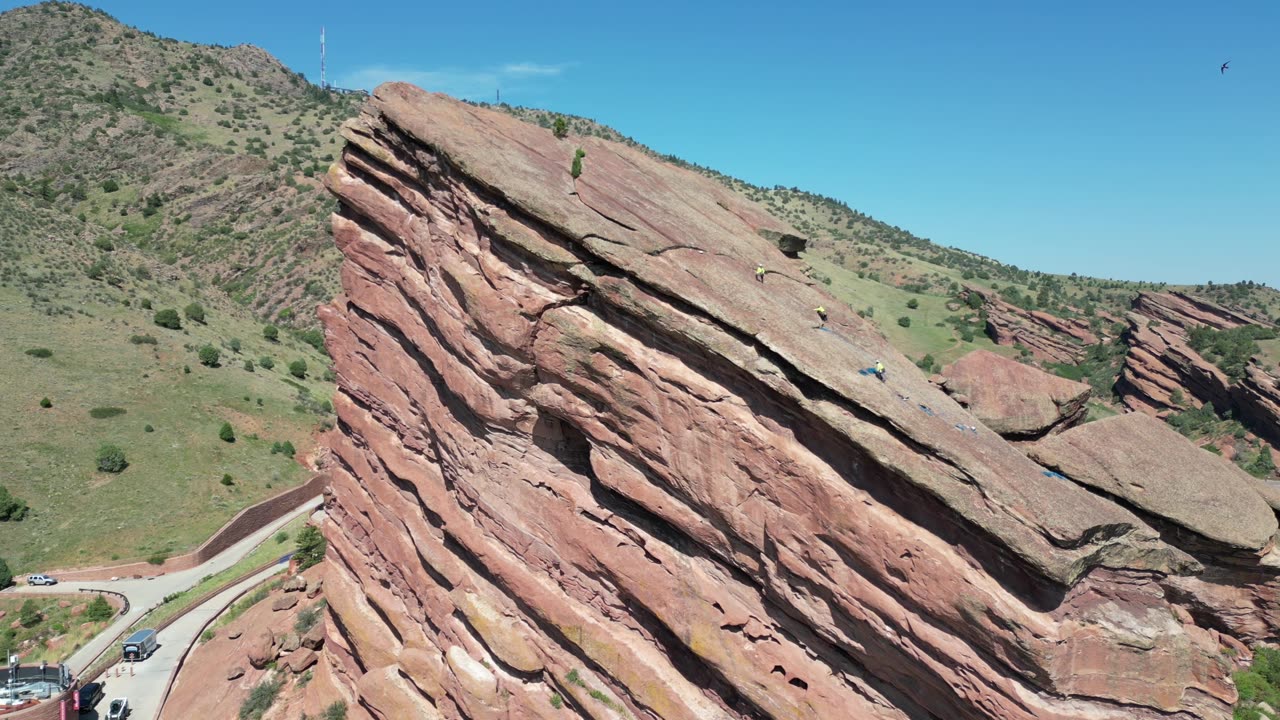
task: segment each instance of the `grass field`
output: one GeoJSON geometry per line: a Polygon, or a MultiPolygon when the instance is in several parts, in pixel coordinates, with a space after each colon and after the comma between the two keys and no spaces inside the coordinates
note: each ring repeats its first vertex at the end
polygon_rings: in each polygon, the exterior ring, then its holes
{"type": "MultiPolygon", "coordinates": [[[[318,380],[327,360],[307,345],[285,337],[277,344],[263,339],[260,325],[224,306],[207,307],[208,326],[184,320],[184,330],[169,330],[152,324],[153,311],[110,301],[116,289],[85,289],[68,282],[52,304],[66,303],[76,311],[49,316],[14,287],[0,287],[0,368],[0,422],[6,430],[6,451],[0,454],[0,484],[32,507],[27,520],[0,523],[0,552],[16,573],[180,553],[199,544],[241,508],[303,481],[308,472],[297,460],[271,452],[272,443],[289,440],[301,459],[312,445],[311,434],[327,417],[319,406],[327,400],[332,386],[318,380]],[[117,475],[96,471],[96,452],[104,442],[123,448],[129,466],[117,475]],[[221,367],[203,367],[195,350],[207,343],[221,348],[221,367]],[[311,373],[306,381],[287,376],[287,364],[298,357],[306,361],[311,373]],[[234,426],[236,442],[221,441],[218,430],[225,421],[234,426]],[[38,358],[24,352],[37,347],[52,349],[52,357],[38,358]],[[152,335],[156,344],[131,344],[133,335],[152,335]],[[277,360],[273,371],[257,364],[264,354],[277,360]],[[94,408],[120,408],[110,412],[99,420],[90,415],[94,408]],[[298,386],[308,389],[311,401],[300,406],[298,386]],[[242,343],[238,353],[227,347],[233,337],[242,343]],[[243,368],[246,358],[255,362],[253,373],[243,368]],[[53,407],[40,407],[46,396],[53,407]]],[[[153,282],[146,288],[155,308],[182,307],[191,299],[185,292],[153,282]]]]}
{"type": "Polygon", "coordinates": [[[963,342],[952,327],[943,321],[948,317],[963,314],[959,311],[948,310],[946,305],[952,299],[935,295],[914,293],[873,280],[858,277],[855,271],[839,266],[824,258],[806,255],[804,259],[821,275],[832,280],[827,288],[833,295],[849,304],[854,311],[872,311],[870,319],[875,322],[894,347],[915,361],[931,354],[938,364],[945,365],[975,349],[985,349],[1012,357],[1018,354],[1013,348],[998,346],[982,334],[982,325],[974,325],[975,335],[973,342],[963,342]],[[901,317],[910,317],[911,327],[901,327],[896,320],[901,317]],[[907,304],[914,299],[919,307],[911,310],[907,304]]]}

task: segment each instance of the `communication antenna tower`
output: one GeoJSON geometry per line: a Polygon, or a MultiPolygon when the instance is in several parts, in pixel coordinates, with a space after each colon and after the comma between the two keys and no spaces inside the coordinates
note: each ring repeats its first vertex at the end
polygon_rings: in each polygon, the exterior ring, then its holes
{"type": "Polygon", "coordinates": [[[325,33],[324,25],[323,27],[322,25],[320,37],[320,63],[321,87],[327,89],[326,70],[326,56],[325,33]]]}

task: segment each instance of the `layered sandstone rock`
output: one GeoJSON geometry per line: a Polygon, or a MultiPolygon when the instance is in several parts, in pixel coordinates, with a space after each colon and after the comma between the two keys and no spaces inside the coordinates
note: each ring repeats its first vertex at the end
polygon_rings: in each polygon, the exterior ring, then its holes
{"type": "Polygon", "coordinates": [[[1005,437],[1013,439],[1032,439],[1063,430],[1082,421],[1087,413],[1087,402],[1092,390],[1088,385],[1051,375],[1036,368],[984,350],[974,350],[943,370],[940,385],[988,427],[1005,437]]]}
{"type": "Polygon", "coordinates": [[[987,313],[986,333],[997,344],[1007,346],[1019,345],[1028,349],[1033,357],[1040,361],[1075,364],[1083,360],[1088,346],[1097,344],[1100,340],[1086,321],[1075,318],[1062,318],[1040,311],[1026,310],[1006,302],[990,291],[967,285],[960,296],[978,295],[983,301],[982,308],[987,313]]]}
{"type": "Polygon", "coordinates": [[[794,233],[755,205],[710,180],[596,138],[557,139],[543,129],[398,83],[380,87],[360,118],[343,129],[349,144],[326,182],[342,203],[334,222],[345,296],[321,311],[339,385],[325,591],[331,617],[320,672],[341,688],[353,718],[1060,718],[1227,718],[1234,693],[1216,635],[1190,623],[1165,599],[1161,581],[1201,567],[1131,511],[1047,472],[977,420],[930,383],[874,330],[813,284],[773,240],[794,233]],[[877,357],[891,366],[887,384],[864,373],[877,357]],[[581,178],[568,173],[577,147],[586,151],[581,178]],[[812,307],[831,309],[826,329],[814,327],[812,307]],[[761,259],[772,271],[763,284],[752,277],[761,259]]]}
{"type": "Polygon", "coordinates": [[[1095,421],[1041,441],[1030,449],[1031,457],[1069,478],[1131,507],[1157,528],[1168,541],[1193,555],[1205,565],[1206,571],[1197,577],[1171,577],[1163,581],[1170,594],[1204,625],[1252,643],[1280,637],[1280,553],[1276,549],[1276,492],[1223,458],[1200,449],[1160,421],[1140,412],[1095,421]]]}
{"type": "Polygon", "coordinates": [[[1256,433],[1274,444],[1280,444],[1280,379],[1255,362],[1247,366],[1244,377],[1234,382],[1188,344],[1188,329],[1202,325],[1223,331],[1251,324],[1271,326],[1219,305],[1181,293],[1141,293],[1134,299],[1133,310],[1127,317],[1129,328],[1125,339],[1130,348],[1115,389],[1129,409],[1161,415],[1189,406],[1210,403],[1221,413],[1229,412],[1256,433]]]}

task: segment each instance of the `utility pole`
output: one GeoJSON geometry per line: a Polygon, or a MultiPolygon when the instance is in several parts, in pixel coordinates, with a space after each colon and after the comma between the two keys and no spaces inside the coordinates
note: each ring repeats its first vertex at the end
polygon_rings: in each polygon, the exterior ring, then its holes
{"type": "Polygon", "coordinates": [[[320,65],[321,85],[322,89],[327,89],[326,68],[326,54],[325,31],[324,25],[323,27],[322,25],[320,37],[320,65]]]}
{"type": "Polygon", "coordinates": [[[500,90],[501,89],[497,89],[496,92],[496,105],[501,105],[500,90]]]}

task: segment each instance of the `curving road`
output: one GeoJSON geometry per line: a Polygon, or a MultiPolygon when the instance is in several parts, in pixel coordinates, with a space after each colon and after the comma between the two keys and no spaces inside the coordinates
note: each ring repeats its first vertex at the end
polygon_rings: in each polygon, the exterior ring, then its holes
{"type": "MultiPolygon", "coordinates": [[[[79,675],[107,648],[117,643],[122,633],[151,609],[160,604],[165,596],[192,588],[203,578],[231,567],[299,515],[309,512],[322,502],[322,496],[317,496],[270,524],[261,528],[215,557],[196,567],[151,578],[58,583],[55,587],[35,587],[23,585],[4,591],[8,593],[29,593],[74,592],[82,598],[89,595],[76,592],[82,589],[101,589],[121,593],[129,599],[129,612],[116,618],[110,626],[65,661],[73,675],[79,675]]],[[[130,698],[131,705],[144,700],[154,686],[154,704],[146,714],[140,704],[131,717],[137,720],[150,720],[158,710],[159,697],[182,652],[191,644],[214,608],[219,608],[218,599],[234,593],[242,584],[224,591],[165,629],[159,638],[161,647],[152,658],[136,667],[135,676],[127,687],[136,687],[138,701],[134,700],[133,690],[125,692],[127,678],[106,678],[106,700],[123,695],[130,698]],[[187,638],[186,633],[190,625],[196,629],[187,638]]],[[[287,565],[278,564],[244,583],[261,582],[262,578],[283,570],[287,565]]],[[[100,708],[105,716],[105,702],[100,708]]]]}

